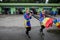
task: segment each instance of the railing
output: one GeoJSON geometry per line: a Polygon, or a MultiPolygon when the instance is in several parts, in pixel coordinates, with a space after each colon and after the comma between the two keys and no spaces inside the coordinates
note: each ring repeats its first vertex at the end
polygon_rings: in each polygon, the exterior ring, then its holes
{"type": "Polygon", "coordinates": [[[60,2],[59,4],[55,4],[51,3],[53,4],[49,4],[39,3],[0,3],[0,6],[56,6],[60,7],[60,2]]]}

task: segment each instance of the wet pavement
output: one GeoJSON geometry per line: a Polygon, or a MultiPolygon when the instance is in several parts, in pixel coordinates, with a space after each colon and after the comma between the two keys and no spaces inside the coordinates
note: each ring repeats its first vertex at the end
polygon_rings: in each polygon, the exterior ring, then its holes
{"type": "Polygon", "coordinates": [[[44,29],[43,33],[44,31],[44,35],[43,35],[39,32],[40,26],[39,21],[33,17],[32,17],[31,21],[32,25],[31,23],[32,27],[32,28],[30,32],[30,37],[32,38],[28,38],[26,34],[25,33],[25,28],[23,22],[24,24],[24,20],[23,15],[11,15],[7,16],[1,16],[0,19],[0,40],[60,40],[60,30],[55,30],[56,28],[53,24],[53,27],[48,29],[49,30],[44,29]]]}

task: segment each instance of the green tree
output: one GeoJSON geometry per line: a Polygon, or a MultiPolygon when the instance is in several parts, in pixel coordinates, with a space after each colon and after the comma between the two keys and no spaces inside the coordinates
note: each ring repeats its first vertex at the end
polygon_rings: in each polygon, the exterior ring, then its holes
{"type": "Polygon", "coordinates": [[[49,3],[60,3],[60,0],[49,0],[49,3]]]}

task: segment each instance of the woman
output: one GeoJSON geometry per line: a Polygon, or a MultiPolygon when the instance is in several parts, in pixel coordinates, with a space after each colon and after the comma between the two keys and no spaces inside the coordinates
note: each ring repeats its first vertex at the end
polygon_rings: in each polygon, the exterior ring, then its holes
{"type": "Polygon", "coordinates": [[[27,9],[26,8],[26,13],[24,15],[25,23],[24,24],[26,28],[26,33],[29,38],[30,38],[29,33],[29,32],[31,29],[30,19],[32,18],[32,14],[28,12],[30,11],[27,9]]]}
{"type": "Polygon", "coordinates": [[[40,19],[39,19],[41,27],[40,32],[43,32],[44,27],[45,28],[43,24],[42,26],[42,21],[44,20],[45,16],[45,11],[43,9],[41,14],[40,12],[40,19]]]}

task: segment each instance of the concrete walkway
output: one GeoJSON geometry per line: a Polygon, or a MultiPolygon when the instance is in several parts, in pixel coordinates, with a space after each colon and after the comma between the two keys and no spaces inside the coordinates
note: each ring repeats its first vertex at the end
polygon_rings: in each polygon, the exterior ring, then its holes
{"type": "MultiPolygon", "coordinates": [[[[23,15],[8,15],[10,16],[6,15],[7,16],[4,15],[0,17],[0,26],[10,27],[14,26],[13,27],[15,26],[20,27],[24,27],[24,19],[23,15]]],[[[36,25],[40,26],[39,21],[36,19],[32,17],[31,22],[32,27],[33,26],[38,26],[36,25]]]]}
{"type": "MultiPolygon", "coordinates": [[[[32,17],[31,21],[32,25],[32,30],[30,32],[30,37],[32,38],[28,38],[26,34],[25,33],[25,29],[23,23],[24,20],[23,15],[13,15],[15,16],[11,15],[9,16],[5,15],[7,16],[0,16],[0,40],[60,40],[60,33],[57,33],[58,31],[51,31],[54,30],[53,28],[52,30],[47,32],[47,30],[45,28],[43,32],[44,32],[44,35],[43,35],[39,32],[40,26],[39,21],[36,19],[32,17]]],[[[59,32],[60,32],[60,31],[59,31],[59,32]]]]}

